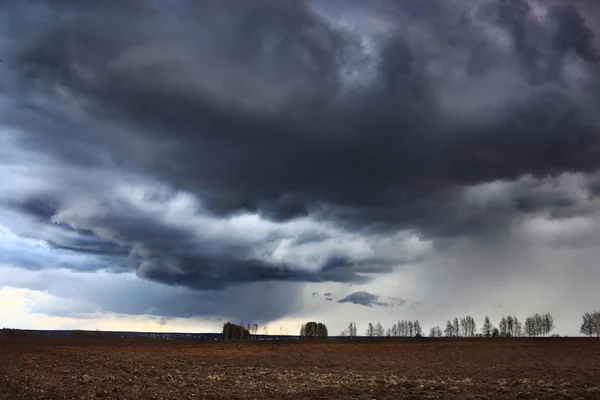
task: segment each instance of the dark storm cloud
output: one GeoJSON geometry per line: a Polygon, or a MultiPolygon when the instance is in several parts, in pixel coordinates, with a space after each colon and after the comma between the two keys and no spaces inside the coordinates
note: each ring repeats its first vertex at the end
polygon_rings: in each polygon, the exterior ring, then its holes
{"type": "Polygon", "coordinates": [[[368,307],[376,306],[385,307],[390,307],[390,303],[379,301],[380,296],[369,293],[365,291],[359,291],[351,294],[338,301],[338,303],[351,303],[368,307]]]}
{"type": "MultiPolygon", "coordinates": [[[[516,206],[477,210],[463,206],[464,187],[530,175],[541,177],[568,172],[592,172],[600,165],[598,132],[593,120],[599,106],[586,90],[599,84],[595,37],[576,7],[562,3],[551,7],[542,21],[525,0],[498,1],[474,10],[472,1],[377,1],[371,9],[356,1],[197,1],[193,2],[13,0],[5,2],[0,49],[5,60],[4,91],[12,106],[1,109],[4,122],[19,130],[19,146],[49,154],[57,162],[83,175],[96,169],[109,171],[119,180],[125,171],[168,186],[164,191],[147,191],[137,203],[113,199],[112,188],[91,178],[74,184],[60,177],[47,205],[21,195],[22,203],[7,205],[43,223],[52,221],[82,234],[76,241],[55,244],[70,251],[119,255],[145,279],[200,289],[223,289],[229,285],[271,280],[365,282],[365,273],[391,272],[396,264],[415,259],[384,255],[352,256],[353,233],[375,242],[378,234],[407,229],[430,238],[481,234],[509,223],[514,214],[570,205],[571,198],[540,201],[528,187],[516,192],[516,206]],[[276,228],[260,239],[236,239],[192,227],[183,216],[175,223],[159,205],[178,204],[173,194],[180,190],[193,194],[200,205],[188,211],[189,220],[208,218],[222,222],[246,212],[256,212],[266,219],[293,224],[299,216],[334,224],[338,230],[276,228]],[[315,269],[297,267],[295,259],[269,263],[264,260],[286,248],[311,248],[345,234],[349,245],[320,259],[321,250],[314,251],[315,269]],[[573,79],[569,68],[577,68],[581,76],[573,79]],[[355,21],[355,26],[341,25],[343,18],[355,21]]],[[[369,304],[386,306],[373,297],[369,304]]]]}

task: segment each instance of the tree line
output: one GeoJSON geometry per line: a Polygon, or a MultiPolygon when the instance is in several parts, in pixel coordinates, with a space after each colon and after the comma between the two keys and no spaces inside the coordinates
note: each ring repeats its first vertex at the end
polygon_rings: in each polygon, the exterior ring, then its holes
{"type": "MultiPolygon", "coordinates": [[[[486,315],[482,325],[478,330],[475,319],[470,315],[447,320],[444,330],[439,326],[432,326],[429,331],[429,336],[434,338],[445,337],[453,338],[466,337],[549,337],[555,329],[554,318],[550,313],[541,314],[537,313],[526,318],[523,322],[515,316],[503,316],[496,327],[486,315]]],[[[401,338],[418,338],[423,337],[423,330],[419,321],[408,321],[402,320],[395,323],[386,330],[380,322],[368,323],[364,336],[371,338],[378,337],[401,338]]],[[[223,337],[228,340],[237,339],[250,339],[257,334],[260,327],[256,324],[248,324],[246,328],[243,324],[235,325],[228,322],[223,327],[223,337]]],[[[595,311],[583,313],[583,320],[580,327],[580,333],[590,337],[595,336],[600,338],[600,311],[595,311]]],[[[311,321],[302,325],[299,336],[303,339],[316,338],[327,338],[329,335],[327,327],[324,323],[311,321]]],[[[340,337],[355,338],[359,336],[356,323],[352,322],[339,334],[340,337]]],[[[287,329],[280,327],[281,335],[287,335],[287,329]]],[[[265,328],[263,332],[266,336],[269,330],[265,328]]]]}

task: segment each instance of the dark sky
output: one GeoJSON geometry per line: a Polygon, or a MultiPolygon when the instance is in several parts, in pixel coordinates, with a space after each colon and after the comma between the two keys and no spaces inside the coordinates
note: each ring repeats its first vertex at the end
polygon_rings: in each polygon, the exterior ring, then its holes
{"type": "MultiPolygon", "coordinates": [[[[486,312],[472,307],[476,287],[492,282],[520,308],[540,275],[548,277],[547,292],[574,291],[598,275],[590,265],[598,245],[598,237],[600,56],[592,22],[600,5],[557,1],[542,3],[524,0],[376,0],[369,3],[355,0],[207,0],[166,2],[145,0],[3,0],[0,12],[0,55],[1,59],[0,123],[0,263],[7,272],[6,286],[41,290],[86,307],[44,307],[44,314],[68,315],[85,310],[166,317],[217,317],[268,321],[305,315],[366,308],[390,318],[413,304],[430,304],[422,318],[443,318],[444,313],[486,312]],[[85,281],[85,288],[70,290],[64,274],[85,281]],[[333,302],[310,295],[332,291],[333,302]],[[564,280],[579,267],[578,280],[564,280]],[[404,287],[412,278],[419,290],[404,287]],[[448,295],[461,292],[448,303],[448,295]]],[[[586,311],[598,297],[557,308],[566,316],[586,311]]],[[[533,312],[554,311],[550,304],[529,303],[533,312]]]]}

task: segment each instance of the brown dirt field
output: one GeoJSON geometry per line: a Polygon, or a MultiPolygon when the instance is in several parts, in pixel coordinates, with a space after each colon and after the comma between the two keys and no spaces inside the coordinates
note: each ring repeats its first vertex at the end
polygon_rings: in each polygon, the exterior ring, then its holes
{"type": "Polygon", "coordinates": [[[171,341],[66,339],[0,339],[0,399],[197,399],[534,399],[600,399],[600,339],[549,339],[384,341],[272,342],[171,341]]]}

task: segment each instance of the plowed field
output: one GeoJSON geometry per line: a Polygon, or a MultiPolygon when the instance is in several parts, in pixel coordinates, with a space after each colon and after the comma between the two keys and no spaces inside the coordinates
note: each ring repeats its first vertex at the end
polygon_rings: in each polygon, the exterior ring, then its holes
{"type": "Polygon", "coordinates": [[[266,342],[175,341],[66,339],[0,339],[0,399],[94,399],[98,398],[127,399],[434,399],[600,399],[600,339],[508,339],[393,341],[354,341],[300,342],[296,341],[266,342]]]}

